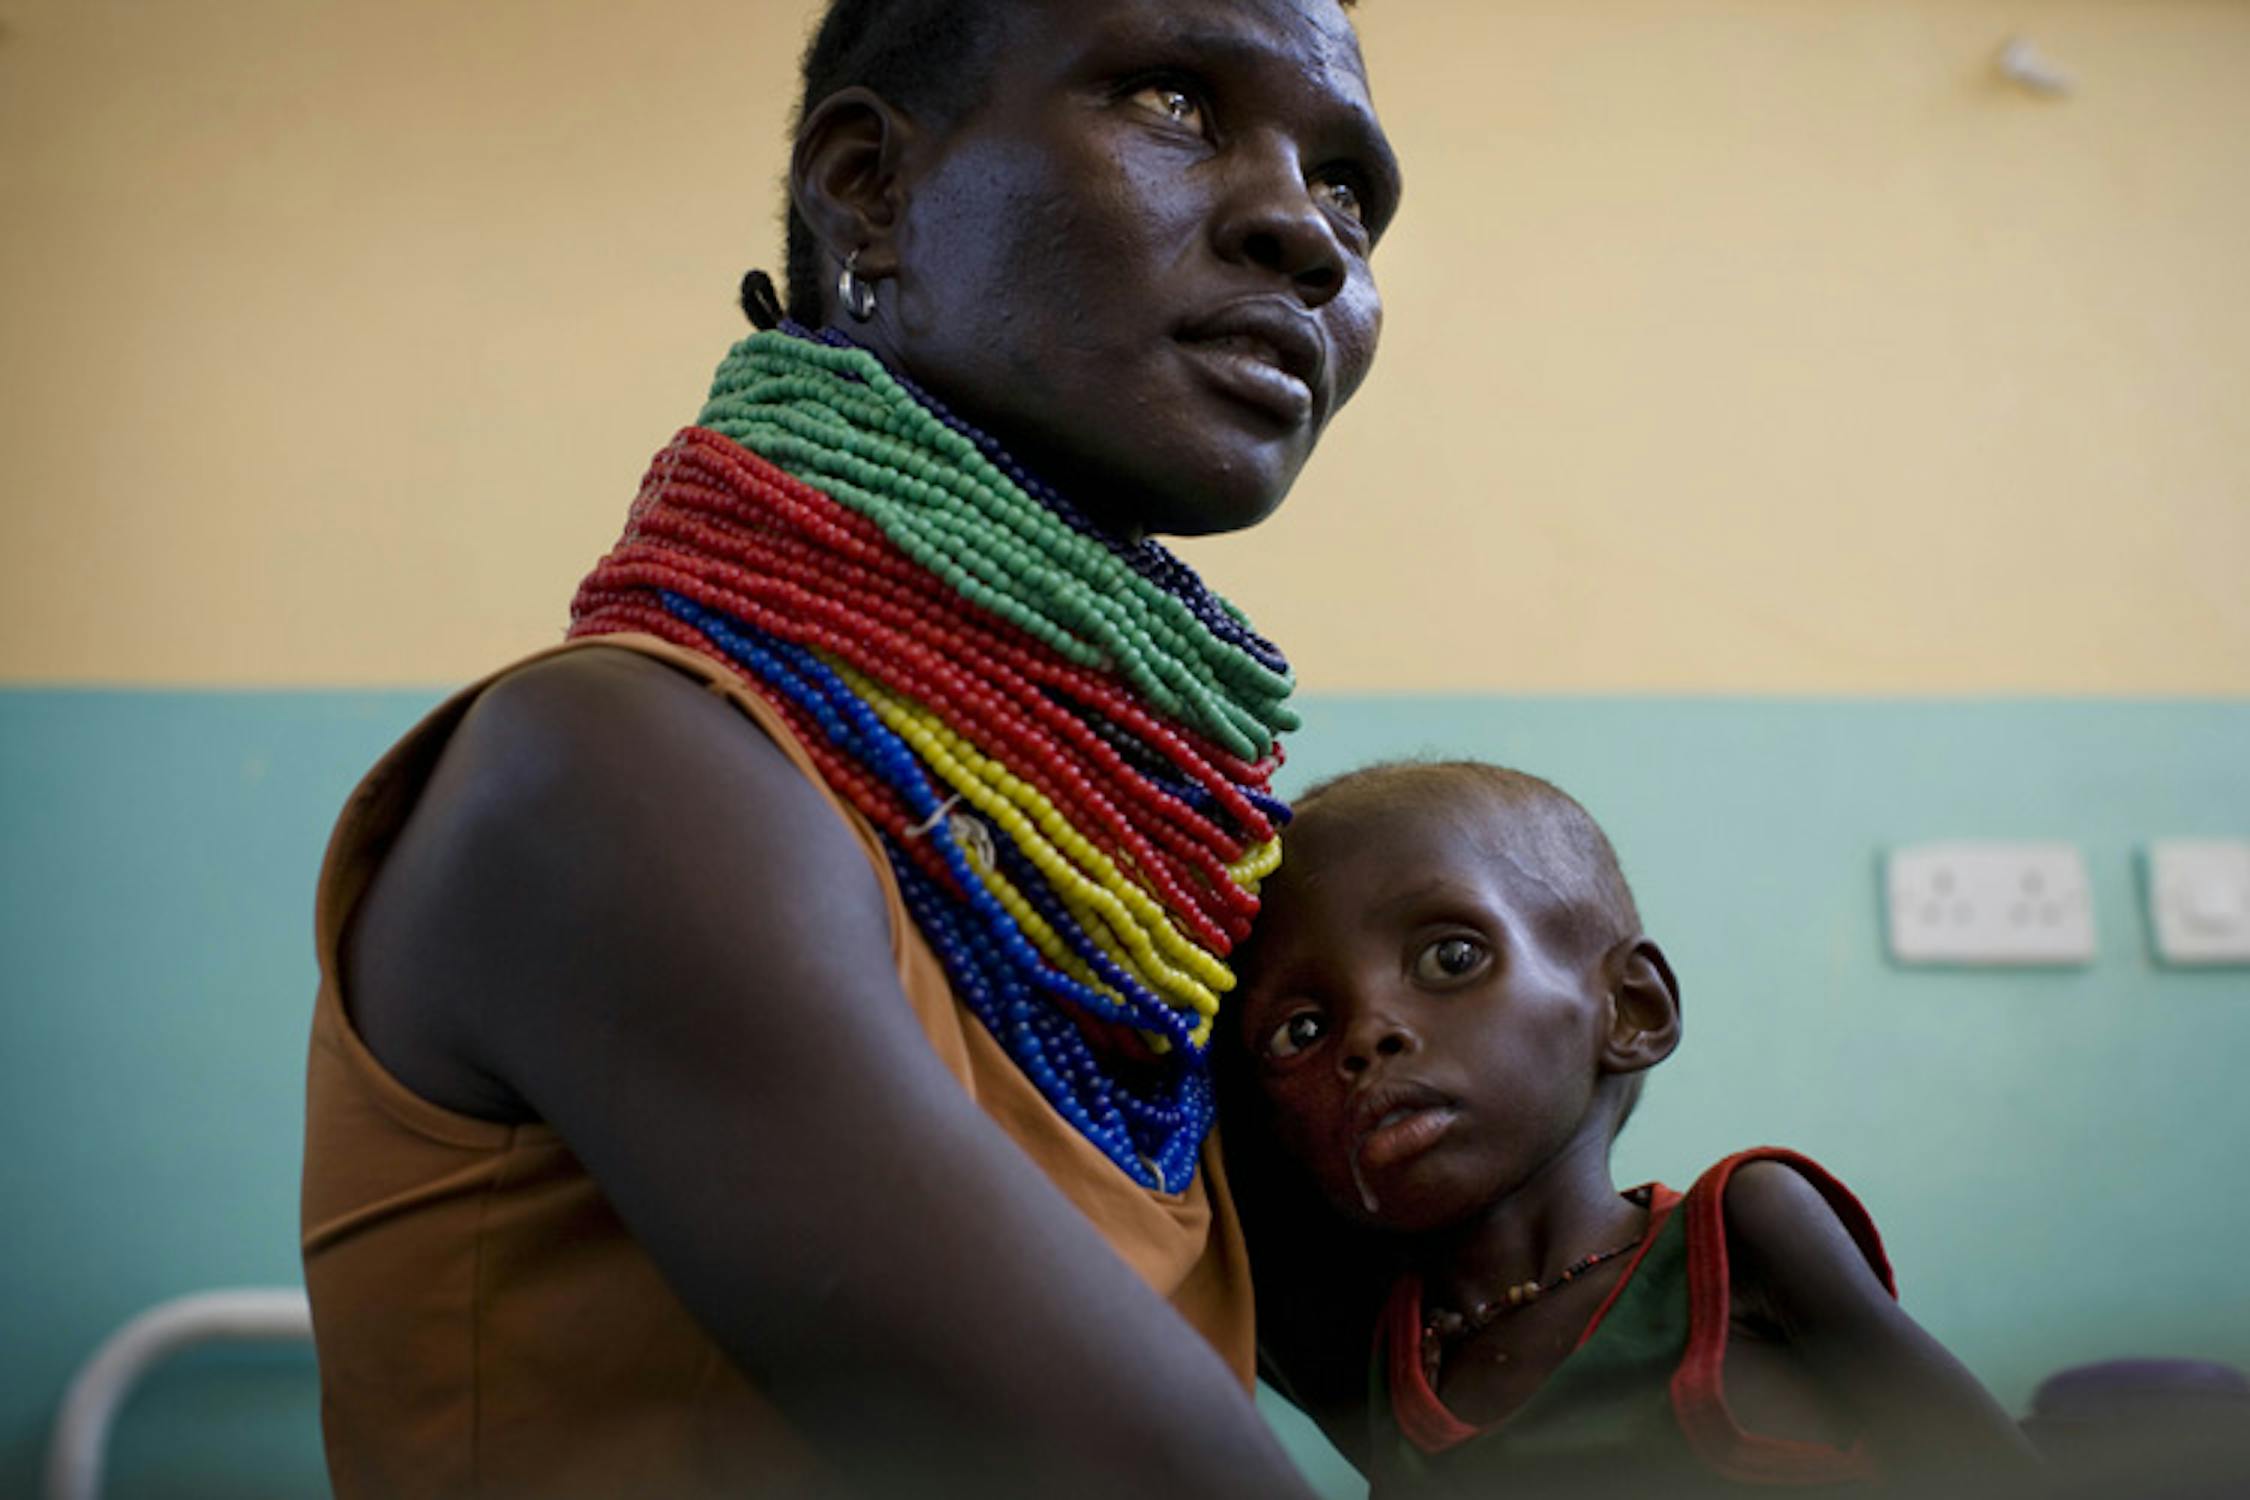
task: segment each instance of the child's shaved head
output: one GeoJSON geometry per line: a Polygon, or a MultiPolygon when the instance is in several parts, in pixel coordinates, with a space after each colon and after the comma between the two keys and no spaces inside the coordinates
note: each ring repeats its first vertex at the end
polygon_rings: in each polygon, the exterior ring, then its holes
{"type": "Polygon", "coordinates": [[[1639,935],[1641,917],[1610,840],[1581,804],[1553,784],[1530,774],[1481,761],[1383,762],[1321,781],[1294,801],[1295,825],[1300,834],[1335,820],[1350,822],[1400,811],[1460,808],[1465,815],[1480,804],[1505,816],[1504,838],[1494,852],[1533,878],[1556,889],[1559,903],[1575,909],[1586,925],[1581,937],[1601,948],[1639,935]]]}
{"type": "MultiPolygon", "coordinates": [[[[1483,819],[1492,836],[1491,854],[1554,896],[1546,918],[1556,935],[1590,959],[1643,937],[1638,908],[1612,844],[1588,811],[1564,791],[1538,776],[1482,761],[1383,762],[1320,781],[1293,802],[1294,818],[1284,839],[1285,854],[1292,837],[1300,843],[1349,832],[1354,826],[1393,815],[1457,810],[1464,821],[1483,819]]],[[[1622,1129],[1639,1103],[1646,1076],[1637,1072],[1609,1080],[1616,1106],[1611,1134],[1622,1129]]]]}

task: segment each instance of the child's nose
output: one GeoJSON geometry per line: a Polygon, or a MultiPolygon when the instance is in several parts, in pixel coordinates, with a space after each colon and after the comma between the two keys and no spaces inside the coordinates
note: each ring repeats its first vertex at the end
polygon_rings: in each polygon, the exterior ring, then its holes
{"type": "Polygon", "coordinates": [[[1419,1042],[1405,1022],[1386,1013],[1374,1012],[1365,1015],[1355,1021],[1346,1033],[1345,1044],[1339,1051],[1339,1065],[1346,1076],[1355,1077],[1363,1073],[1377,1062],[1415,1051],[1419,1042]]]}

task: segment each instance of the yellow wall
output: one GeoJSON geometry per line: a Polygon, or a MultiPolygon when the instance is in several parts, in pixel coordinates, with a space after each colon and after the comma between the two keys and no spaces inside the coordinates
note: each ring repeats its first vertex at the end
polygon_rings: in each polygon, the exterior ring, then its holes
{"type": "MultiPolygon", "coordinates": [[[[2250,694],[2250,4],[2210,0],[1367,0],[1361,16],[1381,104],[1412,177],[1406,213],[1377,261],[1391,307],[1384,361],[1279,521],[1190,554],[1288,646],[1311,689],[2250,694]],[[2019,25],[2080,78],[2073,97],[2041,101],[1996,80],[1991,56],[2019,25]]],[[[346,685],[456,680],[554,635],[575,578],[611,537],[646,456],[695,411],[710,364],[742,325],[729,304],[739,270],[778,256],[774,190],[803,3],[399,0],[0,0],[0,477],[1,680],[346,685]]]]}

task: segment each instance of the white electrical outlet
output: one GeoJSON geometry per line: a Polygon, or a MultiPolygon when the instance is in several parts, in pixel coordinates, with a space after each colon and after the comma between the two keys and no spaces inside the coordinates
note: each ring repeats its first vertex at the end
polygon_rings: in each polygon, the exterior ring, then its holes
{"type": "Polygon", "coordinates": [[[2092,962],[2096,949],[2089,881],[2083,857],[2074,845],[2057,842],[1942,842],[1897,849],[1887,859],[1887,898],[1890,947],[1893,958],[1907,964],[1990,965],[2076,965],[2092,962]]]}
{"type": "Polygon", "coordinates": [[[2250,964],[2250,841],[2173,839],[2152,842],[2148,849],[2147,895],[2151,927],[2158,957],[2166,963],[2187,965],[2250,964]]]}

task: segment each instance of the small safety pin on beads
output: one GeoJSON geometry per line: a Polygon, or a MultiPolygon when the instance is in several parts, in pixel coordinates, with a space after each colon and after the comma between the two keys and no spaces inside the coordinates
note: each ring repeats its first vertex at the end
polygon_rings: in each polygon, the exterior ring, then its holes
{"type": "Polygon", "coordinates": [[[948,830],[965,854],[978,869],[989,872],[996,866],[996,852],[991,831],[983,820],[969,812],[958,812],[949,816],[947,823],[948,830]]]}
{"type": "Polygon", "coordinates": [[[907,838],[923,838],[934,831],[941,821],[945,820],[951,811],[961,800],[961,794],[957,792],[948,797],[924,820],[906,830],[907,838]]]}
{"type": "Polygon", "coordinates": [[[909,838],[924,837],[933,832],[941,822],[972,864],[986,872],[995,868],[997,856],[990,827],[971,812],[955,811],[963,796],[957,792],[946,799],[924,821],[906,830],[909,838]]]}

